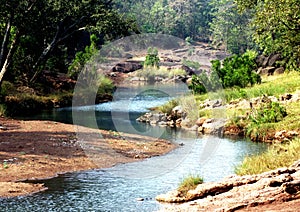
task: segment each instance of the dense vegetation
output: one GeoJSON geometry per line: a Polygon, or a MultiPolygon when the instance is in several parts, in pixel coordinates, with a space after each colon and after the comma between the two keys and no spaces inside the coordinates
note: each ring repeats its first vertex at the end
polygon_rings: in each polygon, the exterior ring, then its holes
{"type": "MultiPolygon", "coordinates": [[[[0,39],[1,43],[0,52],[0,85],[5,80],[10,82],[16,87],[26,86],[33,89],[36,94],[43,95],[72,89],[72,86],[60,88],[45,82],[46,77],[42,74],[46,72],[51,76],[55,76],[59,73],[65,73],[75,81],[79,71],[90,58],[100,49],[102,44],[135,33],[161,33],[170,34],[183,39],[190,44],[199,41],[209,42],[212,46],[224,49],[233,54],[242,55],[249,49],[268,55],[272,53],[280,53],[282,65],[289,69],[299,69],[300,47],[300,19],[299,15],[300,5],[298,0],[267,1],[253,0],[157,0],[132,0],[128,1],[112,0],[69,1],[63,0],[14,0],[10,1],[0,0],[0,39]]],[[[222,69],[219,62],[213,61],[213,75],[194,77],[194,82],[208,79],[209,85],[204,86],[216,91],[220,86],[211,82],[217,80],[224,88],[235,86],[244,87],[259,82],[259,78],[248,70],[253,69],[252,58],[244,56],[234,56],[224,61],[222,69]]],[[[201,93],[207,90],[197,84],[193,89],[201,93]]],[[[182,61],[194,65],[196,61],[182,61]]],[[[6,90],[1,96],[5,96],[6,90]]]]}
{"type": "Polygon", "coordinates": [[[55,72],[66,72],[76,53],[83,50],[86,46],[90,45],[90,41],[89,37],[92,32],[100,38],[98,45],[105,41],[125,36],[136,30],[134,22],[125,18],[114,9],[112,1],[108,1],[104,0],[100,1],[76,1],[54,0],[42,0],[38,1],[26,0],[14,0],[12,1],[1,1],[0,20],[1,53],[0,62],[1,66],[0,79],[0,83],[4,79],[24,84],[31,84],[37,81],[42,70],[48,70],[55,72]]]}

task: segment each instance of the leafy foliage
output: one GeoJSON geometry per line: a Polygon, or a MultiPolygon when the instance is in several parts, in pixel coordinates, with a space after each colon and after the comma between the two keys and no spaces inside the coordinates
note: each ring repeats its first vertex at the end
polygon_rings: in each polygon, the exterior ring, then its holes
{"type": "Polygon", "coordinates": [[[250,25],[253,15],[252,11],[248,10],[242,13],[238,13],[237,7],[232,0],[213,0],[211,3],[214,9],[212,14],[213,16],[212,20],[210,23],[210,29],[212,33],[213,43],[216,47],[224,46],[226,50],[234,54],[242,54],[248,49],[255,47],[254,43],[252,39],[253,29],[250,25]]]}
{"type": "Polygon", "coordinates": [[[254,68],[255,70],[256,65],[255,61],[256,55],[253,51],[247,51],[247,52],[240,56],[236,55],[233,56],[225,59],[223,62],[223,67],[221,67],[221,63],[218,61],[212,61],[212,68],[214,73],[215,71],[220,78],[222,84],[224,88],[237,86],[243,88],[244,88],[250,84],[251,86],[262,81],[259,75],[253,72],[254,68]]]}
{"type": "Polygon", "coordinates": [[[68,73],[70,77],[76,79],[79,73],[84,66],[91,58],[97,51],[97,45],[98,39],[96,35],[94,34],[93,33],[90,37],[91,44],[90,45],[85,47],[84,51],[77,52],[75,56],[75,58],[72,63],[68,68],[69,72],[68,73]]]}
{"type": "Polygon", "coordinates": [[[188,87],[196,93],[202,94],[208,91],[215,91],[221,88],[221,84],[225,88],[233,87],[237,87],[244,88],[249,85],[253,85],[261,82],[260,76],[253,71],[256,65],[255,63],[256,53],[252,51],[248,51],[241,56],[235,55],[225,59],[221,68],[221,62],[218,60],[212,60],[212,72],[209,76],[204,72],[197,76],[193,75],[191,85],[188,87]]]}
{"type": "Polygon", "coordinates": [[[240,10],[244,11],[248,9],[253,9],[255,13],[254,19],[252,23],[255,29],[254,37],[255,41],[266,54],[269,54],[274,52],[281,53],[284,58],[285,58],[287,67],[291,69],[299,69],[300,59],[300,36],[299,32],[300,28],[300,18],[299,14],[300,8],[300,4],[299,0],[263,0],[235,0],[240,10]]]}
{"type": "Polygon", "coordinates": [[[105,0],[76,1],[56,0],[41,0],[37,1],[27,0],[16,0],[8,1],[0,0],[2,6],[0,9],[0,25],[1,50],[0,63],[1,67],[0,78],[0,83],[6,71],[9,70],[6,79],[13,80],[19,80],[24,83],[33,82],[38,78],[39,74],[45,67],[52,71],[67,72],[68,63],[74,58],[76,52],[84,49],[89,43],[88,35],[92,32],[101,38],[101,43],[105,40],[113,39],[128,35],[132,32],[137,32],[136,26],[131,19],[126,19],[114,9],[111,1],[105,0]]]}
{"type": "Polygon", "coordinates": [[[144,63],[144,66],[156,67],[159,68],[159,64],[160,60],[158,54],[158,50],[155,48],[153,48],[149,47],[147,53],[144,63]]]}
{"type": "Polygon", "coordinates": [[[266,123],[275,123],[281,121],[287,114],[286,109],[277,102],[270,102],[262,104],[258,110],[254,110],[250,116],[251,121],[257,124],[266,123]]]}
{"type": "Polygon", "coordinates": [[[127,16],[135,18],[142,32],[151,33],[159,33],[170,34],[185,39],[186,37],[190,37],[195,40],[208,40],[209,33],[209,23],[211,20],[211,14],[212,6],[209,4],[210,0],[154,0],[156,1],[149,0],[141,1],[143,0],[129,1],[116,0],[116,4],[120,11],[127,14],[127,16]]]}

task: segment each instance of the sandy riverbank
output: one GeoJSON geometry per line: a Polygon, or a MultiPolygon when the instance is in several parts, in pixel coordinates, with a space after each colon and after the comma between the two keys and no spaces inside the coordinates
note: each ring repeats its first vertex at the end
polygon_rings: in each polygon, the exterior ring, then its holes
{"type": "Polygon", "coordinates": [[[61,173],[101,168],[105,168],[113,166],[119,163],[126,163],[164,154],[177,147],[168,141],[154,138],[126,134],[80,127],[81,133],[83,129],[88,133],[98,133],[102,135],[96,142],[100,146],[107,151],[96,152],[91,155],[82,149],[77,140],[76,132],[77,128],[72,125],[48,121],[22,121],[3,118],[0,118],[0,197],[12,197],[26,195],[47,189],[41,184],[21,183],[25,180],[50,178],[54,177],[61,173]],[[97,160],[95,160],[94,156],[97,156],[97,160]]]}

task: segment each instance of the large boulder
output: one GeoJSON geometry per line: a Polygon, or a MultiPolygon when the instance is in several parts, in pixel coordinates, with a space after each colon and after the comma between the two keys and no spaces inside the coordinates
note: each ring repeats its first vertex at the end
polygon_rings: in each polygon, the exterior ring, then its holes
{"type": "Polygon", "coordinates": [[[138,61],[131,61],[129,62],[130,61],[126,62],[119,63],[114,66],[111,71],[115,72],[128,73],[133,72],[135,71],[143,68],[143,65],[138,61]]]}
{"type": "Polygon", "coordinates": [[[226,122],[226,120],[224,119],[208,119],[202,124],[203,132],[204,134],[208,134],[222,136],[223,134],[223,129],[226,122]]]}
{"type": "Polygon", "coordinates": [[[270,55],[268,62],[268,66],[272,67],[270,66],[276,66],[277,65],[276,62],[277,62],[281,59],[281,55],[279,54],[272,54],[274,55],[270,55]]]}

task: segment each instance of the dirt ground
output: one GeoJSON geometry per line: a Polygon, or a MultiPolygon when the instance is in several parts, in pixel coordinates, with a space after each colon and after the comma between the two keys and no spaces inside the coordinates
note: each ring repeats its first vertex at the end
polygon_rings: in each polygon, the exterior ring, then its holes
{"type": "Polygon", "coordinates": [[[82,147],[82,143],[78,142],[78,138],[76,134],[78,127],[71,125],[49,121],[22,121],[3,118],[0,118],[0,197],[12,197],[26,195],[47,189],[41,184],[37,184],[23,183],[22,181],[29,180],[51,178],[57,176],[57,174],[76,171],[110,167],[120,163],[126,163],[164,154],[177,147],[168,141],[159,139],[108,131],[98,130],[80,127],[80,132],[88,135],[96,135],[87,140],[84,144],[90,144],[94,142],[93,151],[90,151],[88,148],[82,147]],[[95,151],[96,147],[102,151],[95,151]]]}

